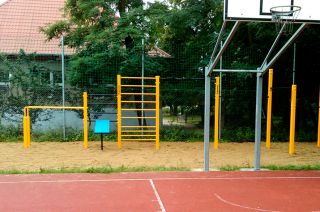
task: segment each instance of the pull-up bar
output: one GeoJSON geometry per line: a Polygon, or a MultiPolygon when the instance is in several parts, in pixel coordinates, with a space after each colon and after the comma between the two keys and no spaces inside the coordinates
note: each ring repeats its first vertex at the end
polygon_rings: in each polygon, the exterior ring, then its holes
{"type": "Polygon", "coordinates": [[[62,106],[28,106],[24,107],[23,126],[23,136],[24,148],[28,148],[30,147],[31,139],[31,130],[30,113],[30,109],[55,109],[76,110],[83,110],[83,131],[84,149],[88,148],[88,97],[87,92],[83,92],[83,107],[62,106]]]}

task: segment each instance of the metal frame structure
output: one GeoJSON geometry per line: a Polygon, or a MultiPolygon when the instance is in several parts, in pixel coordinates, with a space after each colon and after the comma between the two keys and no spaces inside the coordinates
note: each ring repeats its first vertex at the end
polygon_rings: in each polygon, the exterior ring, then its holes
{"type": "Polygon", "coordinates": [[[118,138],[118,149],[122,148],[122,141],[155,141],[156,145],[156,150],[159,150],[160,146],[160,80],[160,76],[150,77],[124,77],[120,75],[117,75],[117,98],[118,138]],[[143,119],[154,120],[155,125],[146,126],[142,124],[141,126],[131,125],[123,125],[123,120],[129,120],[132,119],[140,119],[142,123],[143,119]],[[122,96],[150,96],[155,98],[152,100],[145,100],[142,98],[142,101],[123,100],[122,96]],[[138,111],[145,112],[140,116],[136,116],[124,115],[122,114],[127,111],[138,111]],[[138,84],[132,84],[132,80],[138,82],[137,80],[150,81],[154,80],[154,84],[148,83],[138,84]],[[129,105],[136,104],[140,104],[142,108],[124,108],[123,105],[125,104],[129,105]],[[154,116],[146,116],[145,111],[154,112],[154,116]],[[155,105],[154,107],[148,108],[144,107],[143,104],[155,105]],[[141,89],[141,92],[132,91],[132,89],[141,89]],[[126,83],[122,82],[126,79],[126,83]],[[130,84],[128,84],[128,80],[130,84]],[[126,89],[126,91],[122,90],[126,89]]]}
{"type": "Polygon", "coordinates": [[[209,171],[209,142],[210,114],[210,84],[213,71],[214,72],[235,73],[233,72],[248,73],[256,73],[256,94],[255,125],[255,157],[254,170],[260,170],[261,144],[261,118],[262,102],[263,76],[273,65],[279,58],[295,40],[307,26],[307,23],[302,23],[298,29],[295,32],[275,55],[271,60],[270,57],[282,34],[285,26],[285,23],[279,32],[272,45],[261,66],[256,69],[258,70],[235,70],[215,69],[221,57],[230,43],[240,25],[242,21],[235,21],[234,25],[220,50],[216,56],[216,52],[220,43],[222,39],[227,22],[232,22],[232,20],[224,20],[219,34],[217,40],[215,47],[212,54],[210,62],[206,68],[205,75],[205,107],[204,111],[205,115],[204,126],[204,171],[209,171]]]}
{"type": "Polygon", "coordinates": [[[23,144],[25,148],[29,148],[31,143],[31,130],[30,113],[30,109],[49,109],[70,110],[83,110],[83,130],[84,148],[87,149],[88,147],[88,97],[87,92],[83,92],[83,105],[82,107],[62,106],[28,106],[24,107],[23,126],[23,144]]]}

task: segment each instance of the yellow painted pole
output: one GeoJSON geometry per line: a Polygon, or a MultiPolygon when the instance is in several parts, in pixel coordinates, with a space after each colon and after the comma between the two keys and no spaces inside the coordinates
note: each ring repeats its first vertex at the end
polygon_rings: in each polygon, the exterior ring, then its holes
{"type": "Polygon", "coordinates": [[[83,95],[83,132],[84,148],[87,149],[88,147],[88,97],[87,92],[84,92],[83,95]]]}
{"type": "Polygon", "coordinates": [[[220,77],[215,77],[215,110],[214,128],[214,149],[218,149],[218,148],[219,140],[218,142],[219,134],[219,112],[220,90],[220,77]]]}
{"type": "Polygon", "coordinates": [[[30,115],[30,111],[27,107],[26,113],[27,112],[26,120],[27,130],[27,147],[28,149],[31,145],[31,126],[30,115]]]}
{"type": "Polygon", "coordinates": [[[25,116],[27,116],[26,112],[27,114],[26,110],[27,110],[25,106],[24,110],[23,119],[23,144],[24,148],[28,148],[27,137],[27,117],[25,116]]]}
{"type": "Polygon", "coordinates": [[[295,134],[295,128],[296,110],[296,97],[297,87],[296,85],[292,85],[291,105],[290,122],[290,129],[289,146],[289,153],[290,155],[294,154],[294,150],[295,134]]]}
{"type": "Polygon", "coordinates": [[[318,113],[318,137],[317,146],[320,147],[320,85],[319,88],[319,98],[318,113]]]}
{"type": "Polygon", "coordinates": [[[117,121],[118,128],[117,126],[118,130],[118,148],[121,149],[122,147],[121,134],[122,134],[121,130],[122,130],[121,111],[122,110],[121,103],[121,75],[117,75],[117,117],[118,123],[117,121]]]}
{"type": "Polygon", "coordinates": [[[156,88],[156,124],[156,150],[159,150],[160,146],[160,77],[158,76],[156,76],[156,82],[155,80],[156,88]]]}
{"type": "Polygon", "coordinates": [[[272,114],[272,97],[273,79],[273,69],[269,69],[268,87],[268,96],[267,111],[267,115],[266,138],[266,146],[269,150],[270,149],[271,143],[271,132],[272,114]]]}

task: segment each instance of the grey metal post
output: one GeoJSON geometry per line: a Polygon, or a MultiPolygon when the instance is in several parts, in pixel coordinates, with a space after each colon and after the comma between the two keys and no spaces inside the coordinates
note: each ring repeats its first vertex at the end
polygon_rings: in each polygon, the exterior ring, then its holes
{"type": "Polygon", "coordinates": [[[208,67],[206,67],[205,70],[205,96],[204,115],[204,171],[209,171],[209,148],[210,130],[210,84],[211,78],[212,77],[208,76],[208,67]]]}
{"type": "MultiPolygon", "coordinates": [[[[221,112],[222,108],[221,110],[222,102],[222,72],[219,73],[220,78],[220,82],[219,97],[220,101],[219,102],[219,118],[218,116],[219,127],[218,138],[221,139],[221,129],[222,131],[221,122],[221,112]]],[[[220,70],[222,70],[223,60],[222,62],[223,56],[221,56],[220,61],[220,70]]],[[[221,40],[221,48],[222,50],[223,43],[221,40]]]]}
{"type": "Polygon", "coordinates": [[[260,170],[260,166],[261,150],[261,120],[262,100],[262,96],[263,84],[262,86],[263,81],[263,77],[262,73],[257,73],[256,90],[256,102],[255,129],[255,164],[254,169],[256,170],[260,170]]]}
{"type": "MultiPolygon", "coordinates": [[[[62,106],[65,106],[65,69],[64,52],[64,38],[65,37],[61,36],[61,69],[62,87],[62,106]]],[[[64,141],[66,137],[66,122],[65,109],[63,109],[63,137],[64,141]]]]}
{"type": "Polygon", "coordinates": [[[293,83],[291,84],[295,84],[295,78],[296,64],[296,43],[294,43],[294,48],[293,63],[293,74],[292,79],[293,83]]]}

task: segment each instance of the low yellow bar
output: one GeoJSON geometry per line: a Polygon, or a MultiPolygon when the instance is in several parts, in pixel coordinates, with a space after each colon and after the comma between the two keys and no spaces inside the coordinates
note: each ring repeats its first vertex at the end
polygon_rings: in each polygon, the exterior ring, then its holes
{"type": "Polygon", "coordinates": [[[144,135],[146,134],[140,135],[134,135],[122,134],[122,137],[154,137],[157,135],[144,135]]]}
{"type": "MultiPolygon", "coordinates": [[[[123,133],[135,133],[133,132],[141,133],[141,130],[122,130],[123,133]]],[[[157,132],[154,130],[143,130],[143,132],[157,132]]]]}
{"type": "Polygon", "coordinates": [[[150,96],[154,96],[157,94],[153,93],[122,93],[122,95],[141,95],[150,96]]]}
{"type": "Polygon", "coordinates": [[[135,109],[123,108],[122,111],[156,111],[156,109],[135,109]]]}
{"type": "Polygon", "coordinates": [[[292,85],[292,89],[291,104],[290,122],[290,129],[289,146],[289,153],[290,155],[294,154],[295,150],[294,152],[295,135],[295,130],[296,106],[296,97],[297,87],[296,85],[292,85]]]}
{"type": "Polygon", "coordinates": [[[67,109],[74,110],[83,110],[83,107],[74,107],[64,106],[66,107],[62,106],[28,106],[25,108],[32,109],[65,109],[69,110],[67,109]]]}
{"type": "Polygon", "coordinates": [[[154,88],[157,86],[151,85],[142,85],[144,86],[140,85],[121,85],[121,87],[143,87],[150,88],[154,88]]]}
{"type": "Polygon", "coordinates": [[[122,126],[122,128],[156,128],[156,126],[122,126]]]}
{"type": "Polygon", "coordinates": [[[123,103],[153,103],[153,104],[157,102],[155,101],[120,101],[123,103]]]}
{"type": "Polygon", "coordinates": [[[151,80],[156,78],[154,77],[121,77],[121,79],[150,79],[151,80]]]}
{"type": "Polygon", "coordinates": [[[148,119],[154,119],[157,117],[122,117],[122,119],[145,119],[143,118],[148,119]]]}
{"type": "Polygon", "coordinates": [[[122,139],[122,141],[156,141],[156,139],[122,139]]]}

